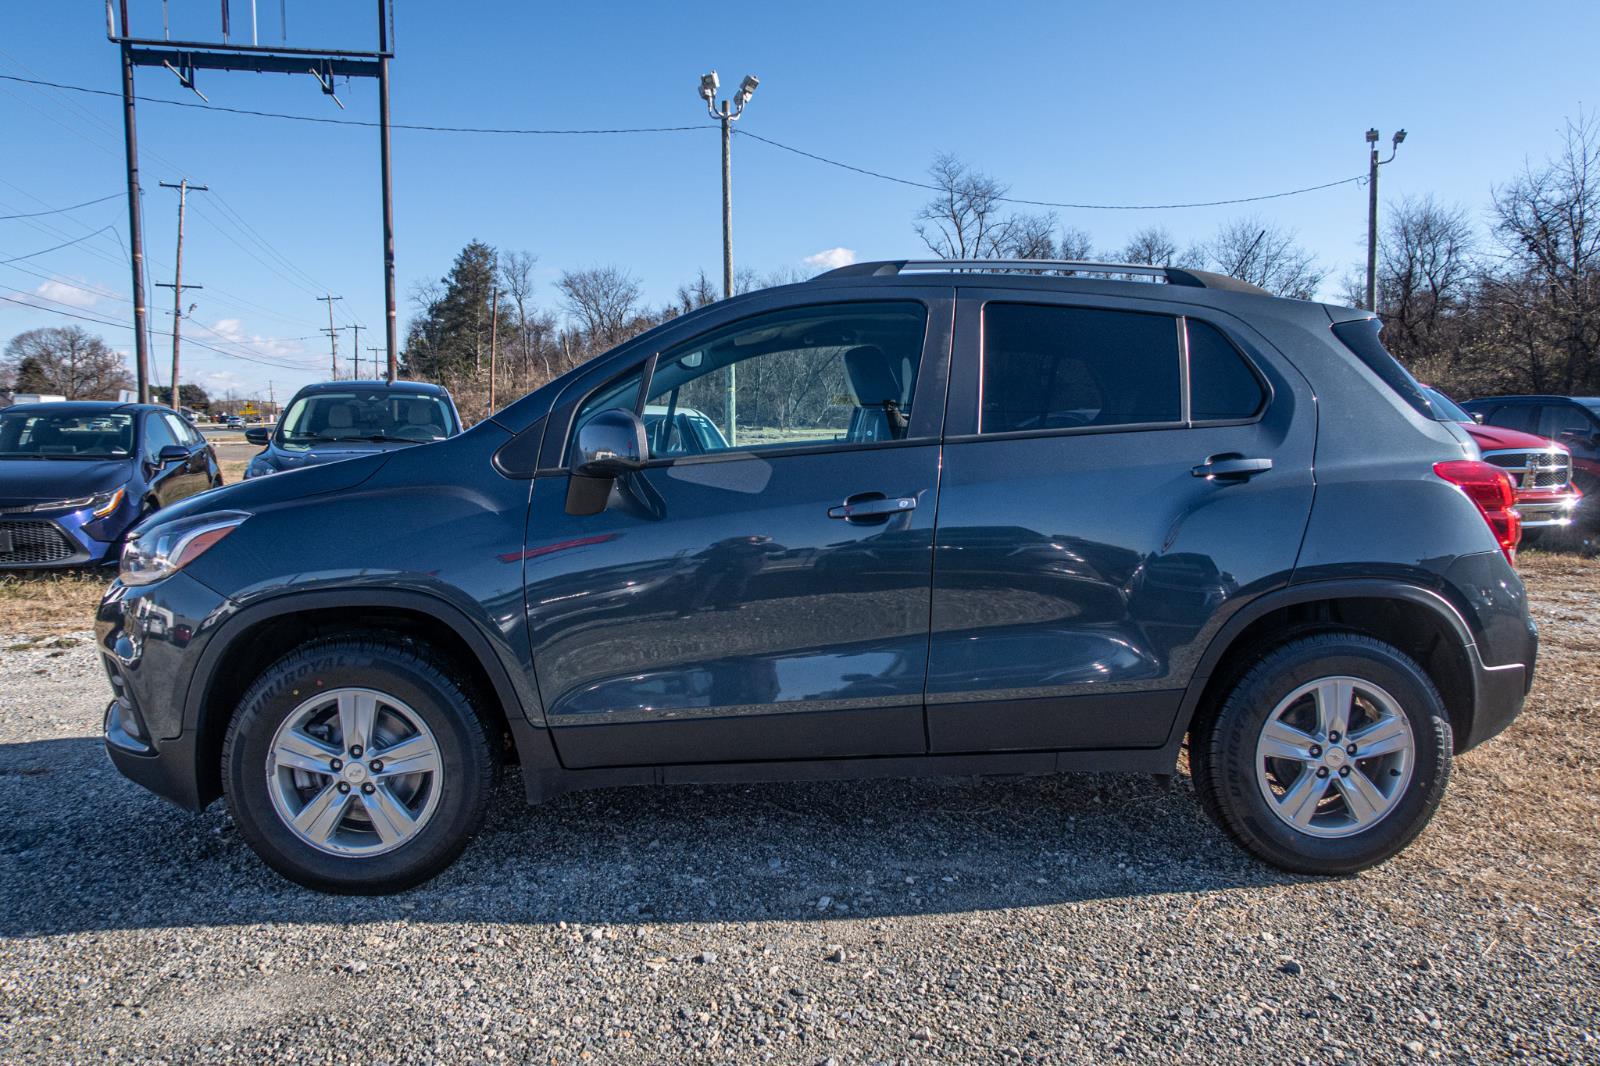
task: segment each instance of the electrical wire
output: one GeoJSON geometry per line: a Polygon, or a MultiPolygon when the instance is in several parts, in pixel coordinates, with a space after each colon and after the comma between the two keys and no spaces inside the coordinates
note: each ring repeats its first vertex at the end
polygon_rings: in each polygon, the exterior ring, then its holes
{"type": "MultiPolygon", "coordinates": [[[[1212,201],[1137,205],[1115,205],[1045,201],[1005,196],[994,197],[998,201],[1029,206],[1084,210],[1165,210],[1234,205],[1299,195],[1365,180],[1365,175],[1356,175],[1322,184],[1284,191],[1247,197],[1212,201]]],[[[824,164],[881,180],[931,191],[943,191],[940,187],[929,183],[894,176],[856,166],[794,147],[740,128],[735,128],[733,132],[742,136],[824,164]]]]}
{"type": "Polygon", "coordinates": [[[119,192],[104,197],[65,207],[36,212],[8,215],[0,215],[0,221],[32,218],[68,212],[114,199],[122,199],[126,193],[119,192]]]}
{"type": "Polygon", "coordinates": [[[72,246],[113,228],[109,226],[105,226],[89,234],[57,244],[51,247],[35,252],[4,259],[0,259],[0,265],[6,265],[24,260],[35,258],[66,247],[72,246]]]}

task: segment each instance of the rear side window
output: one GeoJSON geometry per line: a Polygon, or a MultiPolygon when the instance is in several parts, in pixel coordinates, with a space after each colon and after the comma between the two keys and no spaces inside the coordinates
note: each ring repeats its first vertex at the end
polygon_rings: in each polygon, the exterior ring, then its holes
{"type": "Polygon", "coordinates": [[[1379,337],[1382,326],[1377,318],[1340,322],[1332,326],[1333,333],[1352,353],[1410,406],[1425,417],[1440,421],[1451,421],[1450,417],[1429,402],[1420,383],[1385,349],[1379,337]]]}
{"type": "Polygon", "coordinates": [[[1176,423],[1182,418],[1177,321],[1169,316],[1071,307],[991,303],[984,310],[984,345],[980,433],[995,433],[1088,427],[1176,423]]]}
{"type": "Polygon", "coordinates": [[[1251,419],[1266,401],[1266,393],[1259,378],[1240,352],[1214,326],[1191,318],[1186,320],[1190,370],[1191,418],[1195,422],[1251,419]]]}

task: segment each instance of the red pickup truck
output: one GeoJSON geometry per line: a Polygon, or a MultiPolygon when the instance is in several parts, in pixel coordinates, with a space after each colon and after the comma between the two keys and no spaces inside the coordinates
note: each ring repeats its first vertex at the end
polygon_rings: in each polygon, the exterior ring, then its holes
{"type": "Polygon", "coordinates": [[[1428,398],[1441,412],[1462,423],[1478,444],[1485,461],[1505,469],[1516,485],[1516,509],[1521,519],[1525,544],[1533,540],[1526,534],[1572,525],[1583,494],[1572,479],[1573,462],[1569,449],[1559,443],[1522,431],[1482,424],[1442,392],[1429,386],[1423,386],[1428,398]]]}

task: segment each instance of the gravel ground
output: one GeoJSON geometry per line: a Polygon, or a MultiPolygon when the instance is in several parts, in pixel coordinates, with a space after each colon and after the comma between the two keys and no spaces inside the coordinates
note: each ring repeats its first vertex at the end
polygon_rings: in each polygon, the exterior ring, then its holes
{"type": "Polygon", "coordinates": [[[506,782],[485,833],[452,870],[423,888],[384,900],[312,895],[278,880],[243,846],[223,809],[187,816],[117,776],[96,739],[107,690],[86,631],[0,640],[0,1060],[379,1062],[763,1061],[792,1062],[1181,1060],[1211,1062],[1530,1058],[1600,1062],[1599,760],[1600,562],[1530,554],[1525,561],[1547,652],[1530,707],[1508,735],[1460,760],[1443,811],[1405,855],[1356,879],[1315,880],[1281,875],[1241,855],[1200,814],[1188,783],[1110,776],[1011,781],[941,781],[614,791],[575,795],[530,811],[506,782]]]}

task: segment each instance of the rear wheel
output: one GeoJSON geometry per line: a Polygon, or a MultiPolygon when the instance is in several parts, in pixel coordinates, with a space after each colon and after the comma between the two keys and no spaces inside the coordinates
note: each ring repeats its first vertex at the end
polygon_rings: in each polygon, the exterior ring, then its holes
{"type": "Polygon", "coordinates": [[[372,894],[401,890],[428,879],[453,862],[481,825],[496,767],[487,729],[465,690],[426,649],[386,638],[329,640],[307,645],[269,667],[247,692],[230,727],[223,751],[224,792],[243,837],[271,867],[295,882],[325,891],[372,894]]]}
{"type": "Polygon", "coordinates": [[[1269,654],[1238,681],[1215,716],[1197,727],[1191,746],[1195,787],[1206,809],[1243,848],[1277,866],[1298,873],[1346,874],[1370,867],[1397,854],[1423,830],[1441,801],[1451,766],[1452,734],[1446,711],[1431,679],[1414,661],[1391,645],[1357,633],[1326,633],[1295,640],[1269,654]]]}

